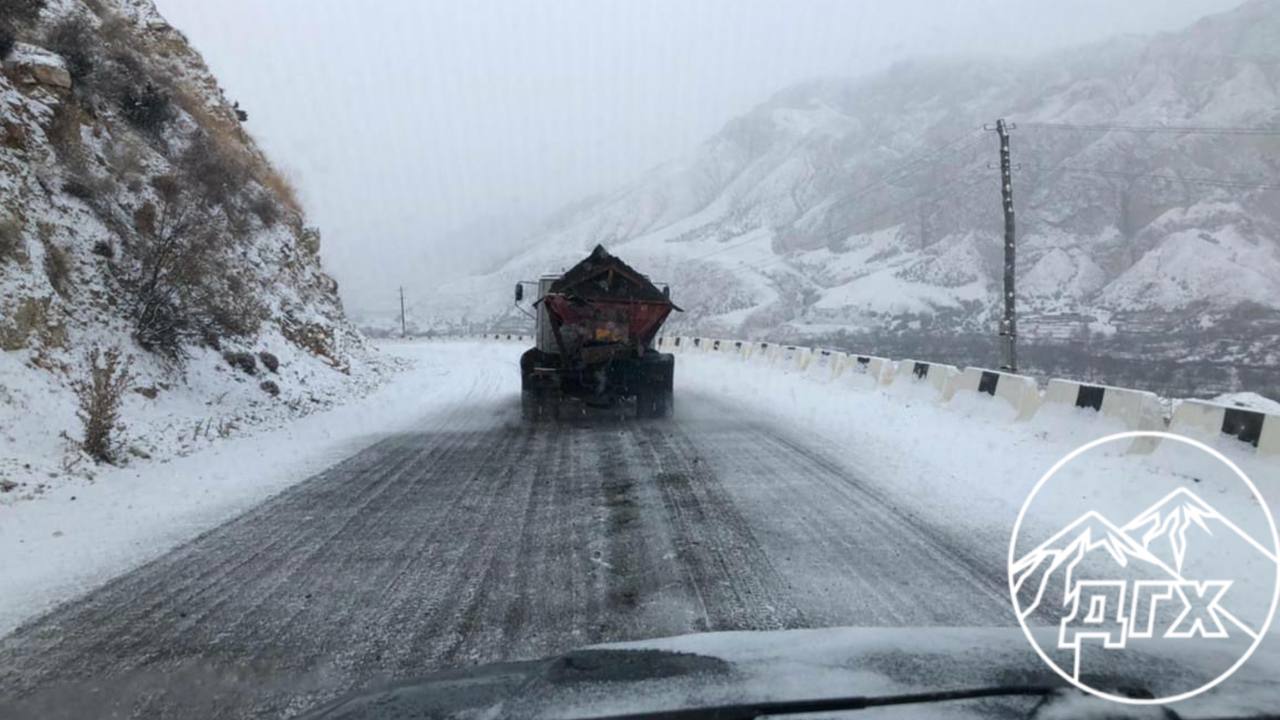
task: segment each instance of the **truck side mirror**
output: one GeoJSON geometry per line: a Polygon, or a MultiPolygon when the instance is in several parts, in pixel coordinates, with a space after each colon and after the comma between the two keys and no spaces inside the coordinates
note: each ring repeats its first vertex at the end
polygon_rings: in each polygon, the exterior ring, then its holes
{"type": "Polygon", "coordinates": [[[517,282],[515,286],[515,302],[518,303],[522,301],[524,295],[523,290],[523,283],[517,282]]]}

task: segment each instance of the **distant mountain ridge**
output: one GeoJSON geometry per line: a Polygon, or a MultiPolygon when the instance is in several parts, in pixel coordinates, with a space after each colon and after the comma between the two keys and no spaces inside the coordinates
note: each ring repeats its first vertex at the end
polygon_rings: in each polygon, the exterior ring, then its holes
{"type": "MultiPolygon", "coordinates": [[[[688,311],[673,322],[672,331],[807,340],[885,354],[917,354],[964,364],[994,362],[994,331],[1000,293],[1001,222],[995,136],[978,128],[1000,116],[1019,123],[1013,137],[1021,331],[1026,347],[1067,347],[1079,352],[1073,375],[1108,372],[1085,364],[1088,357],[1169,361],[1168,375],[1145,368],[1149,388],[1167,391],[1249,389],[1280,393],[1274,368],[1280,359],[1280,135],[1152,132],[1151,127],[1280,128],[1280,2],[1256,0],[1174,32],[1146,38],[1124,37],[1027,61],[968,60],[907,62],[865,79],[813,81],[788,88],[726,126],[688,156],[656,168],[632,184],[561,213],[532,238],[525,251],[488,274],[451,283],[413,312],[421,324],[439,327],[519,322],[506,291],[513,281],[572,264],[598,242],[665,282],[688,311]],[[1230,365],[1236,374],[1198,383],[1179,376],[1177,366],[1191,361],[1230,365]]],[[[1073,354],[1048,352],[1041,365],[1073,354]]]]}

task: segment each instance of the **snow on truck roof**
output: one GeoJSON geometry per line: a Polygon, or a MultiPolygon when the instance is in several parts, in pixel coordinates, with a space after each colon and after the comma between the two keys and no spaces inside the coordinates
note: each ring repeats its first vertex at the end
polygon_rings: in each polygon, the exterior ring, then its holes
{"type": "Polygon", "coordinates": [[[597,245],[589,256],[571,268],[552,284],[548,291],[565,295],[570,293],[585,298],[600,297],[607,298],[621,298],[669,304],[676,310],[681,310],[670,301],[669,297],[644,275],[604,249],[602,245],[597,245]]]}

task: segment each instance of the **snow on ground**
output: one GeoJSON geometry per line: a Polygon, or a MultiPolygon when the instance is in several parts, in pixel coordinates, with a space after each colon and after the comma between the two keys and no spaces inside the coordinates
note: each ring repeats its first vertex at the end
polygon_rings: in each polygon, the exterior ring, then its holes
{"type": "MultiPolygon", "coordinates": [[[[116,439],[119,445],[117,465],[141,465],[187,455],[227,438],[243,436],[286,425],[303,415],[348,403],[373,391],[400,369],[396,360],[360,349],[350,355],[353,365],[339,371],[325,360],[291,344],[276,332],[265,332],[254,351],[261,351],[279,363],[272,371],[254,353],[254,375],[233,368],[218,351],[194,347],[180,369],[145,353],[126,354],[123,361],[130,375],[129,389],[123,396],[116,439]],[[274,397],[260,386],[269,381],[278,393],[274,397]]],[[[0,353],[0,507],[34,499],[53,489],[81,487],[92,483],[104,471],[78,448],[83,430],[77,415],[77,402],[64,373],[42,370],[40,352],[27,349],[0,353]]],[[[87,345],[111,348],[112,332],[101,329],[87,345]]],[[[84,379],[88,369],[71,370],[71,379],[84,379]]],[[[77,355],[66,353],[69,364],[81,360],[77,355]]]]}
{"type": "MultiPolygon", "coordinates": [[[[448,404],[514,390],[519,343],[421,342],[387,344],[385,348],[414,366],[366,397],[251,436],[225,438],[183,457],[100,471],[92,483],[59,484],[36,498],[0,508],[0,636],[29,617],[160,554],[448,404]]],[[[961,397],[942,407],[927,387],[858,385],[865,377],[847,373],[833,380],[812,366],[804,375],[711,354],[677,356],[677,418],[685,392],[712,394],[806,435],[912,514],[970,537],[1003,557],[1019,508],[1039,477],[1068,452],[1089,440],[1123,429],[1085,409],[1045,408],[1029,422],[1013,423],[1011,410],[988,398],[961,397]]],[[[1124,454],[1121,446],[1090,454],[1089,472],[1068,486],[1098,510],[1120,522],[1145,507],[1131,482],[1151,482],[1168,488],[1194,485],[1198,494],[1257,536],[1263,533],[1255,500],[1223,474],[1188,465],[1185,457],[1164,448],[1149,456],[1124,454]]],[[[1280,513],[1280,463],[1263,463],[1246,445],[1224,440],[1220,449],[1254,479],[1273,513],[1280,513]]],[[[1033,533],[1044,533],[1074,518],[1069,501],[1056,510],[1053,502],[1028,523],[1033,533]]]]}
{"type": "Polygon", "coordinates": [[[1226,405],[1230,405],[1245,408],[1270,414],[1280,415],[1280,402],[1268,398],[1253,392],[1225,393],[1214,398],[1213,402],[1226,405]]]}
{"type": "MultiPolygon", "coordinates": [[[[1118,421],[1105,419],[1089,409],[1045,406],[1030,421],[1014,422],[1014,410],[998,399],[963,393],[944,406],[927,384],[872,386],[866,376],[845,374],[831,381],[829,370],[812,367],[806,372],[789,372],[731,356],[698,353],[677,356],[678,385],[742,401],[746,410],[798,429],[845,461],[856,473],[929,521],[973,537],[977,545],[997,550],[1004,558],[1018,512],[1038,480],[1061,458],[1091,440],[1126,430],[1118,421]]],[[[1092,450],[1068,466],[1037,495],[1025,521],[1025,538],[1018,543],[1020,555],[1089,510],[1096,510],[1120,526],[1176,488],[1188,488],[1269,548],[1270,530],[1258,501],[1226,467],[1197,451],[1166,442],[1151,455],[1125,453],[1129,445],[1122,441],[1092,450]]],[[[1280,516],[1280,460],[1263,461],[1249,445],[1225,438],[1213,445],[1253,479],[1273,516],[1280,516]]],[[[1274,577],[1274,566],[1261,554],[1239,553],[1229,557],[1234,577],[1274,577]]],[[[1270,601],[1270,585],[1265,596],[1254,598],[1256,604],[1270,601]]],[[[676,408],[679,413],[681,387],[677,388],[676,408]]]]}
{"type": "Polygon", "coordinates": [[[92,481],[54,483],[45,491],[25,501],[0,505],[0,637],[20,622],[159,555],[254,506],[274,494],[321,471],[385,436],[408,426],[433,410],[478,392],[488,392],[515,373],[511,347],[489,344],[385,344],[384,349],[412,364],[412,369],[398,374],[370,394],[325,411],[258,427],[256,434],[216,439],[189,454],[119,468],[99,467],[92,481]]]}

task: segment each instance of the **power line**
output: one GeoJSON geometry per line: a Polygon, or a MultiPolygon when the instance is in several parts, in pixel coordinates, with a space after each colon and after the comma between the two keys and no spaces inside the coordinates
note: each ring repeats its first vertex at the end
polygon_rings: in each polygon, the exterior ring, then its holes
{"type": "Polygon", "coordinates": [[[1240,189],[1280,189],[1280,183],[1232,180],[1219,178],[1201,177],[1186,177],[1155,173],[1146,173],[1128,172],[1095,168],[1084,168],[1065,165],[1051,168],[1042,167],[1036,168],[1047,172],[1060,171],[1078,174],[1087,174],[1134,179],[1157,179],[1185,184],[1202,185],[1240,189]]]}
{"type": "Polygon", "coordinates": [[[1021,122],[1020,127],[1037,129],[1090,132],[1127,132],[1144,134],[1231,135],[1268,136],[1280,136],[1280,128],[1256,127],[1206,126],[1125,125],[1121,124],[1081,124],[1038,122],[1021,122]]]}

